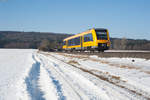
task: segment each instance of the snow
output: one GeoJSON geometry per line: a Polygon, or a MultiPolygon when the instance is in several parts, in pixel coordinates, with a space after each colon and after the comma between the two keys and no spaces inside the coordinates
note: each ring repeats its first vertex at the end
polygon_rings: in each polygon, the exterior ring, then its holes
{"type": "Polygon", "coordinates": [[[78,55],[62,53],[46,52],[39,52],[38,50],[30,49],[0,49],[0,100],[11,100],[9,99],[16,100],[146,100],[150,99],[150,60],[143,59],[139,58],[101,58],[95,55],[91,56],[85,55],[78,55]]]}
{"type": "MultiPolygon", "coordinates": [[[[149,86],[150,78],[149,72],[150,64],[150,60],[143,59],[130,58],[100,58],[96,56],[89,56],[89,57],[84,55],[84,56],[68,54],[62,54],[64,55],[57,54],[58,55],[54,54],[51,55],[55,56],[60,59],[66,62],[73,61],[78,62],[72,65],[74,65],[79,67],[82,68],[86,69],[96,74],[101,75],[102,73],[102,76],[109,79],[110,78],[112,78],[109,76],[115,76],[121,78],[118,80],[122,82],[125,81],[123,84],[119,83],[118,85],[124,86],[128,89],[130,89],[136,91],[140,94],[141,93],[145,96],[150,96],[150,84],[149,86]],[[136,61],[134,62],[132,62],[133,59],[136,61]],[[107,74],[108,72],[109,74],[109,75],[107,74]]],[[[111,82],[115,80],[113,79],[112,79],[111,82]]],[[[116,82],[118,82],[117,80],[116,82]]]]}
{"type": "Polygon", "coordinates": [[[11,50],[1,49],[0,52],[0,100],[10,100],[25,99],[29,99],[29,97],[26,90],[26,86],[24,82],[24,80],[27,74],[28,70],[32,65],[32,53],[30,53],[34,51],[30,50],[11,50]]]}
{"type": "Polygon", "coordinates": [[[141,51],[143,50],[105,50],[105,52],[150,52],[150,51],[146,50],[141,51]]]}
{"type": "Polygon", "coordinates": [[[54,85],[51,83],[53,83],[52,80],[49,79],[49,76],[47,71],[42,67],[41,68],[41,72],[39,73],[41,73],[39,81],[39,87],[40,85],[42,92],[43,90],[44,96],[43,97],[47,100],[53,99],[54,100],[58,100],[58,97],[56,96],[57,92],[54,85]],[[46,85],[47,84],[49,85],[46,85]]]}

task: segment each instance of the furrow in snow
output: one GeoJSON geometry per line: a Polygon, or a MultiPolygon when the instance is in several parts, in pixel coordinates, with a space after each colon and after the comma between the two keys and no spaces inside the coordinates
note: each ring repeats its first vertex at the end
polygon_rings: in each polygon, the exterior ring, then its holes
{"type": "MultiPolygon", "coordinates": [[[[87,69],[85,69],[81,67],[81,68],[78,69],[80,69],[85,72],[88,72],[90,74],[100,78],[100,79],[104,80],[108,80],[108,82],[110,82],[112,84],[116,85],[116,86],[121,88],[126,91],[127,95],[129,93],[130,94],[131,93],[132,94],[131,98],[138,98],[141,99],[139,98],[143,99],[141,98],[145,99],[143,98],[148,99],[150,98],[140,93],[137,93],[136,91],[128,89],[128,87],[126,88],[127,87],[123,87],[125,86],[117,83],[118,82],[114,83],[114,82],[109,80],[109,79],[106,78],[108,77],[98,75],[97,73],[94,73],[90,71],[87,69]],[[135,96],[137,97],[134,97],[135,96]]],[[[77,67],[79,65],[75,66],[74,67],[79,68],[77,67]]],[[[88,66],[88,65],[87,64],[87,66],[88,66]]]]}
{"type": "MultiPolygon", "coordinates": [[[[82,68],[78,67],[74,65],[71,66],[75,66],[73,67],[77,68],[83,71],[84,72],[88,73],[95,76],[100,79],[108,82],[112,84],[125,90],[129,93],[133,95],[134,96],[135,94],[137,98],[139,98],[143,97],[144,100],[144,98],[149,100],[150,98],[144,95],[142,95],[142,94],[137,92],[137,91],[129,89],[130,88],[123,86],[125,85],[118,84],[121,83],[125,83],[123,81],[118,83],[119,82],[115,82],[115,80],[113,83],[113,81],[108,78],[110,77],[106,77],[102,75],[95,73],[92,72],[92,71],[82,68]]],[[[134,88],[133,87],[133,89],[134,89],[134,88]]]]}
{"type": "Polygon", "coordinates": [[[48,73],[43,66],[42,68],[41,66],[39,81],[39,85],[42,92],[43,90],[44,95],[42,96],[47,100],[59,100],[59,96],[58,98],[57,93],[55,86],[50,78],[48,73]]]}
{"type": "Polygon", "coordinates": [[[32,66],[32,68],[31,68],[29,73],[27,77],[26,76],[25,81],[27,88],[28,94],[29,94],[32,100],[45,100],[43,97],[43,93],[40,89],[38,85],[38,81],[40,73],[40,62],[37,61],[34,54],[33,53],[32,57],[35,62],[34,63],[32,66]]]}
{"type": "Polygon", "coordinates": [[[54,85],[57,92],[57,96],[58,95],[60,100],[64,100],[66,99],[71,100],[69,99],[74,100],[82,100],[80,96],[77,92],[78,91],[74,90],[73,86],[70,84],[69,83],[66,78],[66,77],[63,76],[60,72],[55,69],[56,66],[52,64],[54,63],[52,62],[51,62],[47,59],[44,57],[40,55],[40,57],[39,57],[44,64],[45,64],[44,67],[46,70],[49,76],[49,77],[52,81],[53,85],[54,85]]]}
{"type": "Polygon", "coordinates": [[[92,59],[87,56],[83,56],[77,55],[79,56],[66,54],[68,55],[61,54],[61,56],[57,55],[53,55],[52,53],[52,55],[60,58],[62,56],[64,56],[63,59],[61,58],[61,60],[67,61],[65,59],[71,60],[68,62],[73,62],[74,64],[72,65],[75,65],[82,69],[86,69],[83,71],[87,71],[90,72],[90,73],[102,78],[102,79],[107,80],[107,81],[116,85],[127,90],[132,94],[135,94],[145,98],[150,99],[149,88],[146,88],[150,86],[146,83],[148,82],[143,82],[142,79],[145,79],[146,81],[150,80],[148,79],[149,75],[148,74],[141,72],[135,69],[141,68],[143,68],[139,66],[143,66],[141,65],[145,66],[143,67],[149,69],[149,66],[147,64],[150,62],[143,59],[136,59],[136,63],[134,63],[129,60],[132,60],[127,58],[121,59],[124,61],[122,62],[118,62],[118,63],[116,62],[121,60],[120,59],[114,58],[115,59],[111,58],[107,59],[106,58],[102,58],[100,59],[104,59],[110,62],[115,62],[115,64],[111,64],[111,67],[110,65],[106,63],[100,62],[100,64],[98,64],[99,60],[98,58],[95,60],[92,59]],[[131,69],[127,67],[119,69],[120,68],[115,68],[115,66],[113,65],[126,66],[131,65],[135,67],[133,70],[131,67],[131,69]],[[120,79],[118,80],[117,78],[117,80],[113,78],[113,79],[108,76],[111,76],[106,73],[112,74],[114,78],[115,77],[120,79]],[[123,76],[123,77],[119,75],[119,77],[117,73],[121,74],[125,74],[123,76]],[[137,61],[141,62],[142,64],[137,63],[137,61]],[[132,76],[133,71],[135,74],[133,75],[132,76]],[[124,76],[130,76],[129,78],[124,76]],[[119,80],[123,78],[124,80],[119,80]],[[138,75],[136,77],[135,73],[136,74],[138,75]],[[75,57],[72,59],[70,58],[75,57]],[[137,65],[138,67],[136,67],[137,65]],[[130,75],[131,73],[131,77],[130,75]],[[87,59],[88,58],[90,59],[87,59]],[[124,73],[125,72],[127,73],[124,73]],[[136,78],[133,78],[134,77],[136,78]]]}
{"type": "Polygon", "coordinates": [[[64,67],[69,65],[65,63],[64,63],[60,61],[59,61],[53,57],[50,57],[49,60],[53,63],[50,65],[53,65],[57,71],[63,73],[61,74],[65,76],[64,77],[71,82],[72,82],[71,85],[72,83],[77,90],[78,88],[78,92],[81,94],[84,94],[80,96],[86,95],[89,99],[98,99],[98,100],[100,99],[109,100],[109,98],[106,94],[105,91],[102,90],[96,86],[91,82],[84,77],[72,70],[72,71],[66,67],[64,67]],[[60,65],[62,66],[59,66],[60,65]]]}

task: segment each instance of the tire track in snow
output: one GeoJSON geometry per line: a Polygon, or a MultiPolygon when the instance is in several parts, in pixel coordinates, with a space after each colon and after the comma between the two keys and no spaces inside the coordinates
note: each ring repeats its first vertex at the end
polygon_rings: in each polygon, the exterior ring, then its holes
{"type": "Polygon", "coordinates": [[[61,84],[60,84],[59,80],[58,80],[52,75],[51,71],[47,69],[43,59],[40,58],[41,63],[42,61],[43,66],[42,66],[48,74],[48,75],[54,86],[56,90],[58,96],[58,100],[66,100],[66,98],[63,93],[61,84]]]}
{"type": "MultiPolygon", "coordinates": [[[[59,89],[57,91],[62,93],[60,94],[64,94],[63,93],[62,89],[63,91],[61,83],[63,81],[57,80],[55,79],[57,78],[53,76],[51,71],[53,70],[53,72],[57,73],[59,77],[61,77],[64,81],[69,87],[71,89],[70,92],[73,91],[76,95],[78,98],[74,99],[76,98],[71,98],[74,100],[83,100],[83,99],[77,91],[68,80],[67,81],[65,76],[64,78],[64,74],[63,76],[62,72],[59,71],[55,68],[59,66],[53,62],[50,63],[53,63],[54,66],[51,67],[51,69],[47,68],[46,66],[44,67],[47,72],[49,73],[49,77],[55,80],[53,80],[53,81],[57,88],[55,89],[59,89]],[[56,80],[59,84],[55,84],[55,82],[56,80]],[[61,86],[61,91],[60,91],[59,87],[61,86]]],[[[67,98],[66,97],[64,98],[60,97],[60,100],[66,100],[67,98]]],[[[43,59],[40,58],[40,59],[43,63],[44,61],[48,60],[46,59],[45,58],[43,62],[43,59]]],[[[56,73],[55,75],[57,76],[56,73]]]]}
{"type": "MultiPolygon", "coordinates": [[[[62,89],[63,91],[62,86],[60,81],[56,79],[57,78],[53,76],[49,68],[46,68],[46,66],[42,67],[45,68],[46,71],[48,72],[49,76],[52,80],[52,81],[54,84],[56,88],[59,98],[59,100],[66,100],[67,99],[64,95],[62,89]]],[[[64,80],[74,92],[75,94],[76,92],[76,94],[80,99],[81,100],[83,99],[81,97],[77,92],[65,78],[65,77],[62,76],[60,72],[57,71],[54,67],[58,66],[57,65],[53,63],[55,65],[51,67],[53,70],[54,71],[58,74],[60,74],[58,75],[64,79],[64,80]]],[[[43,59],[40,58],[41,61],[44,62],[43,59]]]]}
{"type": "MultiPolygon", "coordinates": [[[[66,84],[70,84],[69,85],[76,94],[80,99],[81,100],[82,100],[81,96],[79,94],[71,85],[61,74],[62,73],[58,72],[55,68],[55,71],[68,83],[66,84]]],[[[55,67],[58,67],[58,65],[54,63],[53,63],[55,67]]],[[[49,72],[50,72],[48,69],[46,70],[49,72]]]]}
{"type": "Polygon", "coordinates": [[[77,93],[81,90],[76,89],[70,81],[71,81],[74,81],[72,80],[69,81],[69,80],[66,79],[67,76],[69,79],[69,76],[62,71],[59,66],[59,65],[54,62],[51,63],[53,64],[55,68],[54,69],[65,81],[72,89],[80,99],[81,100],[87,99],[86,95],[82,93],[80,92],[81,93],[77,93]],[[82,98],[81,96],[82,95],[82,98]],[[84,95],[84,98],[83,96],[84,95]]]}
{"type": "MultiPolygon", "coordinates": [[[[61,65],[61,69],[60,70],[60,66],[56,64],[59,63],[59,64],[62,63],[62,65],[67,65],[69,65],[61,61],[52,56],[51,56],[52,58],[45,59],[48,60],[51,62],[53,67],[50,68],[53,68],[53,72],[55,69],[56,73],[60,74],[60,76],[64,77],[63,79],[69,78],[70,82],[66,81],[68,85],[69,84],[70,86],[70,84],[74,85],[75,90],[78,90],[77,94],[78,93],[80,93],[81,97],[84,97],[84,100],[86,97],[86,100],[90,100],[88,99],[94,100],[92,99],[96,100],[99,99],[97,100],[105,99],[103,100],[107,100],[110,98],[106,96],[108,95],[105,95],[105,92],[97,87],[92,83],[88,80],[80,75],[78,75],[78,74],[74,72],[70,72],[69,69],[63,69],[66,67],[62,66],[61,65]],[[70,78],[67,73],[69,72],[70,74],[70,78]],[[86,82],[82,81],[85,80],[86,80],[86,82]],[[90,84],[90,86],[88,85],[86,84],[90,84]],[[57,63],[55,63],[56,60],[57,63]],[[61,70],[62,68],[63,70],[63,71],[61,70]],[[57,61],[58,60],[58,63],[57,61]]],[[[45,57],[47,58],[46,55],[45,57]]]]}
{"type": "Polygon", "coordinates": [[[40,72],[40,62],[39,62],[35,59],[35,55],[33,53],[32,57],[35,62],[32,66],[32,68],[30,70],[29,75],[25,78],[25,82],[27,87],[27,90],[32,100],[45,100],[43,97],[43,93],[40,89],[38,85],[38,83],[40,72]]]}
{"type": "MultiPolygon", "coordinates": [[[[113,83],[115,85],[125,90],[130,94],[132,94],[132,96],[136,95],[137,97],[138,99],[138,97],[141,98],[148,100],[150,100],[150,98],[146,96],[141,94],[142,93],[135,93],[137,92],[133,90],[129,90],[129,89],[124,87],[124,86],[117,85],[113,83]]],[[[75,68],[79,69],[84,72],[88,73],[97,77],[105,81],[107,80],[103,79],[104,78],[100,76],[85,69],[83,69],[71,64],[68,65],[70,65],[75,68]]],[[[52,55],[49,56],[51,56],[55,58],[56,58],[56,59],[68,64],[67,62],[64,61],[52,55]]],[[[112,84],[112,82],[107,81],[107,82],[112,84]]]]}
{"type": "Polygon", "coordinates": [[[56,88],[59,98],[59,100],[66,100],[66,98],[63,94],[62,92],[62,88],[60,83],[57,79],[56,81],[56,78],[52,76],[50,71],[48,69],[47,72],[49,73],[49,77],[53,80],[52,81],[56,88]]]}

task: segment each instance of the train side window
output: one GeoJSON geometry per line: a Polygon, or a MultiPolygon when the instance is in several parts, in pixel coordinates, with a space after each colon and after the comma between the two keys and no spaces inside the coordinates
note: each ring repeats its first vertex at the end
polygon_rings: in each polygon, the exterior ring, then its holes
{"type": "Polygon", "coordinates": [[[68,40],[68,44],[69,46],[80,45],[80,37],[76,37],[76,38],[68,40]]]}
{"type": "Polygon", "coordinates": [[[75,38],[75,45],[80,45],[80,37],[76,37],[78,38],[75,38]]]}
{"type": "Polygon", "coordinates": [[[73,43],[73,39],[70,40],[70,44],[72,47],[73,43]]]}
{"type": "Polygon", "coordinates": [[[63,45],[66,45],[66,41],[63,41],[63,45]]]}
{"type": "Polygon", "coordinates": [[[73,46],[74,44],[74,39],[70,39],[68,42],[68,44],[69,46],[73,46]]]}
{"type": "Polygon", "coordinates": [[[68,45],[71,46],[71,40],[68,40],[68,45]]]}
{"type": "Polygon", "coordinates": [[[88,34],[84,35],[84,42],[93,41],[93,37],[91,32],[90,34],[88,34]]]}

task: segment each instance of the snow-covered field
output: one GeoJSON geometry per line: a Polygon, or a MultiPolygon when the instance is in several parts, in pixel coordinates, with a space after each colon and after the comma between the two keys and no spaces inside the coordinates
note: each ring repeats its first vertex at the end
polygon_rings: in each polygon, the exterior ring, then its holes
{"type": "Polygon", "coordinates": [[[129,58],[100,58],[95,55],[91,56],[85,55],[78,55],[62,53],[58,53],[38,52],[37,50],[21,49],[0,49],[0,100],[150,100],[150,60],[143,59],[129,58]]]}
{"type": "Polygon", "coordinates": [[[150,51],[142,50],[144,51],[140,50],[105,50],[105,52],[150,52],[150,51]]]}

